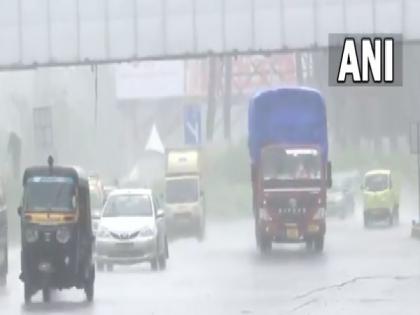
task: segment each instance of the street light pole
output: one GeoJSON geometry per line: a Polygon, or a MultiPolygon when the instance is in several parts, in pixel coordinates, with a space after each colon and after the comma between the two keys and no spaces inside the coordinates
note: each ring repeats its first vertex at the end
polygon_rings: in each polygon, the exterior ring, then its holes
{"type": "Polygon", "coordinates": [[[418,187],[418,222],[420,225],[420,122],[417,122],[416,125],[416,149],[417,159],[418,187]]]}

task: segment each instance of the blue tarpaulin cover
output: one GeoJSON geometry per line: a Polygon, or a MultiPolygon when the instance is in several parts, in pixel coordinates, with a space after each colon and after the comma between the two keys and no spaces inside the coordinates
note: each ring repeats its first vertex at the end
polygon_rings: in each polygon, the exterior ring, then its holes
{"type": "Polygon", "coordinates": [[[263,91],[254,96],[249,105],[248,119],[248,130],[249,136],[248,141],[250,156],[253,163],[258,161],[261,149],[266,145],[271,144],[300,145],[319,145],[322,151],[322,155],[325,161],[328,159],[328,141],[325,103],[319,91],[313,89],[300,87],[289,87],[263,91]]]}

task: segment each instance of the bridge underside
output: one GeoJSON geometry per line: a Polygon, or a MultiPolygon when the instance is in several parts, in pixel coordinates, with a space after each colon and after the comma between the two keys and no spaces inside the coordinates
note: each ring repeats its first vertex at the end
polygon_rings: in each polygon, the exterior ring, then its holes
{"type": "Polygon", "coordinates": [[[0,70],[24,69],[37,67],[108,63],[133,61],[203,57],[212,54],[248,54],[278,52],[294,50],[310,50],[328,46],[328,34],[333,33],[401,33],[406,41],[417,41],[420,37],[420,23],[417,16],[420,11],[420,1],[416,0],[142,0],[16,0],[0,0],[0,70]]]}

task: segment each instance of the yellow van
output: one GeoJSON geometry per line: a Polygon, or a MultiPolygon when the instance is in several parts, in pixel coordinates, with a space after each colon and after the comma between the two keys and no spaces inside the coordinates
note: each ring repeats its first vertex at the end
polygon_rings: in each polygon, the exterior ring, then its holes
{"type": "Polygon", "coordinates": [[[365,227],[369,227],[374,222],[386,220],[390,226],[391,226],[399,222],[399,195],[391,174],[391,170],[371,170],[365,174],[362,185],[363,197],[363,205],[364,223],[365,227]]]}

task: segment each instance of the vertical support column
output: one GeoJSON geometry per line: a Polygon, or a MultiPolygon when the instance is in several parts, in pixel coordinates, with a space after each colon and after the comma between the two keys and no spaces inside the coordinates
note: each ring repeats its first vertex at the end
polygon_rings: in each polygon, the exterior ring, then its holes
{"type": "Polygon", "coordinates": [[[197,0],[192,0],[192,26],[193,44],[193,50],[196,54],[198,47],[197,39],[198,34],[197,29],[197,0]]]}
{"type": "Polygon", "coordinates": [[[133,0],[133,46],[134,44],[133,50],[134,54],[134,58],[139,58],[138,47],[138,5],[137,0],[133,0]]]}
{"type": "Polygon", "coordinates": [[[255,0],[250,0],[251,4],[251,43],[251,47],[249,47],[253,50],[255,50],[256,44],[256,11],[255,0]]]}
{"type": "Polygon", "coordinates": [[[214,126],[216,110],[216,60],[214,56],[209,56],[208,87],[208,104],[206,120],[206,136],[208,141],[212,141],[214,130],[214,126]]]}
{"type": "Polygon", "coordinates": [[[224,129],[224,136],[225,140],[231,140],[231,118],[232,86],[232,56],[224,56],[224,84],[223,107],[224,129]]]}
{"type": "Polygon", "coordinates": [[[76,53],[78,61],[81,61],[81,46],[80,23],[80,0],[76,0],[76,18],[75,16],[76,22],[76,53]]]}
{"type": "Polygon", "coordinates": [[[162,41],[162,48],[163,54],[167,54],[167,0],[161,0],[161,21],[162,41]]]}
{"type": "Polygon", "coordinates": [[[418,181],[418,221],[420,225],[420,122],[417,122],[416,125],[416,134],[417,148],[416,152],[417,156],[417,163],[418,181]]]}
{"type": "Polygon", "coordinates": [[[18,46],[19,54],[19,63],[23,64],[23,33],[22,14],[22,0],[18,0],[17,4],[18,16],[18,42],[19,48],[18,46]]]}
{"type": "Polygon", "coordinates": [[[47,40],[48,58],[51,63],[52,61],[52,48],[51,29],[51,10],[50,6],[51,6],[50,0],[47,0],[46,3],[46,8],[47,26],[47,40]]]}
{"type": "Polygon", "coordinates": [[[110,55],[110,49],[109,30],[109,0],[104,0],[104,30],[105,28],[104,35],[104,41],[106,58],[109,59],[110,55]]]}

